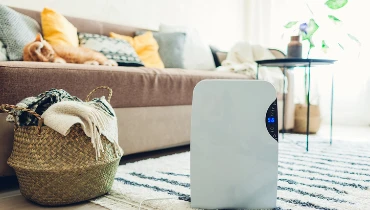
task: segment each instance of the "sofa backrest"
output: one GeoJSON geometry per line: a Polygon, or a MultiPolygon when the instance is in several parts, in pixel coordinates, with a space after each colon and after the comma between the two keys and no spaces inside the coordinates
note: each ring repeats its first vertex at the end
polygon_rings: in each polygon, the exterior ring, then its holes
{"type": "MultiPolygon", "coordinates": [[[[92,20],[80,18],[64,16],[67,18],[68,22],[69,21],[77,28],[79,33],[80,32],[98,34],[109,36],[109,32],[113,32],[124,35],[133,36],[134,36],[136,30],[146,30],[144,29],[138,28],[130,26],[126,26],[114,24],[92,20]]],[[[41,24],[40,11],[36,11],[18,8],[11,8],[15,10],[34,19],[41,24]]]]}

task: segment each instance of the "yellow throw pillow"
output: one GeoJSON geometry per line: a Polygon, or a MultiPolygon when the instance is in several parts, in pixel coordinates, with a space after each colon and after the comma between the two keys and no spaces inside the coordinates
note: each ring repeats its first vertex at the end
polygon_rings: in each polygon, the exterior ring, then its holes
{"type": "Polygon", "coordinates": [[[125,40],[131,44],[134,48],[139,57],[146,67],[159,68],[164,68],[164,65],[161,59],[158,51],[159,47],[157,42],[154,38],[152,32],[149,31],[141,35],[133,37],[122,35],[111,32],[110,33],[110,37],[125,40]]]}
{"type": "Polygon", "coordinates": [[[42,28],[44,39],[52,45],[68,45],[78,47],[79,45],[77,30],[64,16],[49,8],[45,8],[41,13],[41,18],[42,28]]]}
{"type": "Polygon", "coordinates": [[[128,36],[117,34],[113,32],[110,32],[110,36],[111,38],[115,38],[125,40],[128,42],[129,42],[130,45],[134,47],[134,38],[130,36],[128,36]]]}

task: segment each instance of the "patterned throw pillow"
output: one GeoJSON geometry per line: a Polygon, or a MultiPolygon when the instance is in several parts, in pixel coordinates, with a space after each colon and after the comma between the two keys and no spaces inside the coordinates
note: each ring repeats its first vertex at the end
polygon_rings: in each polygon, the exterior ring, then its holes
{"type": "Polygon", "coordinates": [[[79,38],[80,46],[92,49],[101,53],[105,55],[109,59],[115,60],[119,66],[144,66],[134,49],[127,41],[108,37],[103,35],[84,33],[79,33],[79,38]]]}
{"type": "Polygon", "coordinates": [[[0,61],[7,61],[8,59],[6,49],[4,44],[0,41],[0,61]]]}
{"type": "Polygon", "coordinates": [[[1,26],[0,35],[0,39],[5,45],[9,60],[22,60],[23,56],[23,49],[25,45],[35,40],[36,35],[41,31],[39,24],[33,19],[29,17],[15,11],[4,5],[0,5],[0,28],[1,26]]]}

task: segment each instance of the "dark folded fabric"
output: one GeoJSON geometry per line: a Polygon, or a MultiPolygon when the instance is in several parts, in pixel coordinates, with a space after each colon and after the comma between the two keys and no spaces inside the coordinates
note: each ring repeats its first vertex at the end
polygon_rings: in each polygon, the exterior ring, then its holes
{"type": "MultiPolygon", "coordinates": [[[[40,94],[36,96],[28,97],[19,102],[17,106],[29,109],[34,111],[41,116],[52,104],[63,101],[83,101],[75,96],[71,96],[69,93],[62,89],[50,89],[50,90],[40,94]]],[[[16,121],[19,126],[30,126],[37,125],[37,118],[27,112],[21,111],[13,111],[16,117],[16,121]]]]}

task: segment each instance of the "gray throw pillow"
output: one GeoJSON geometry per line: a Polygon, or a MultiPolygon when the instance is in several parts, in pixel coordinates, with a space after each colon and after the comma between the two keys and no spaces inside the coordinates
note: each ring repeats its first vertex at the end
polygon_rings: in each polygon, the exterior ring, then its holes
{"type": "Polygon", "coordinates": [[[96,34],[84,33],[79,33],[78,35],[79,39],[79,43],[81,47],[85,47],[99,52],[105,55],[109,59],[115,60],[119,66],[144,66],[134,49],[127,41],[119,39],[112,38],[105,36],[96,34]]]}
{"type": "MultiPolygon", "coordinates": [[[[184,52],[184,47],[186,35],[185,33],[169,33],[153,32],[153,36],[154,38],[157,42],[159,46],[159,54],[164,64],[165,68],[184,68],[183,58],[184,52]]],[[[137,30],[136,35],[141,35],[147,31],[138,31],[137,30]]]]}
{"type": "Polygon", "coordinates": [[[0,61],[7,61],[8,59],[7,53],[6,50],[5,46],[0,40],[0,61]]]}
{"type": "Polygon", "coordinates": [[[25,45],[35,40],[37,34],[42,32],[41,31],[39,24],[33,19],[27,16],[17,12],[4,5],[0,5],[0,28],[1,26],[0,35],[0,39],[6,47],[7,52],[9,60],[22,60],[23,56],[23,49],[25,45]]]}

